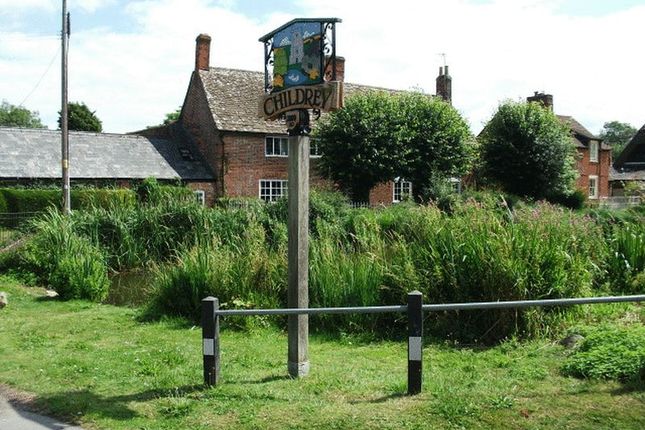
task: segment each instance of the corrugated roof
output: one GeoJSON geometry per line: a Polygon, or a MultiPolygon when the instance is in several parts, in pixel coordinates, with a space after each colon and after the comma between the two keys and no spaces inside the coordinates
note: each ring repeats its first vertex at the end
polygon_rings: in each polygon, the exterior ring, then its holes
{"type": "MultiPolygon", "coordinates": [[[[208,70],[200,70],[199,75],[205,89],[208,102],[216,125],[219,130],[226,131],[251,132],[273,134],[286,134],[286,125],[280,121],[265,121],[259,115],[259,103],[264,91],[264,72],[212,67],[208,70]]],[[[357,92],[365,92],[371,90],[393,92],[400,92],[395,90],[348,83],[344,83],[344,94],[347,96],[357,92]]]]}
{"type": "MultiPolygon", "coordinates": [[[[194,160],[184,159],[177,144],[170,140],[131,135],[92,133],[84,132],[69,132],[70,156],[70,177],[76,179],[133,179],[151,177],[159,179],[214,180],[212,173],[195,150],[191,151],[194,160]]],[[[37,129],[0,128],[0,178],[47,178],[52,179],[61,177],[61,131],[37,129]]]]}

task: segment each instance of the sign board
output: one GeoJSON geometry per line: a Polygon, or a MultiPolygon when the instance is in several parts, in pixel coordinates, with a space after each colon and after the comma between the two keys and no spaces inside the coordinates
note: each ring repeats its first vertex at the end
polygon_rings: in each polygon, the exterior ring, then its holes
{"type": "Polygon", "coordinates": [[[314,86],[302,86],[292,87],[282,91],[269,94],[262,96],[260,104],[260,116],[266,119],[275,119],[286,112],[298,109],[314,109],[322,111],[330,111],[338,109],[342,107],[343,94],[342,93],[342,83],[336,81],[314,86]]]}
{"type": "Polygon", "coordinates": [[[259,105],[259,115],[266,120],[274,120],[293,110],[331,111],[342,107],[343,94],[341,82],[336,81],[335,24],[342,21],[336,18],[305,19],[301,18],[291,21],[261,38],[260,41],[264,43],[265,57],[265,94],[261,99],[259,105]]]}

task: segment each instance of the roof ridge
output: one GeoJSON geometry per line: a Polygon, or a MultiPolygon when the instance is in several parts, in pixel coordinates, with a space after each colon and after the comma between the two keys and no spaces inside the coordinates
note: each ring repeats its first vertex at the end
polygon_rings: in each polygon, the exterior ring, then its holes
{"type": "MultiPolygon", "coordinates": [[[[165,140],[171,140],[166,138],[156,138],[158,137],[151,138],[137,134],[102,132],[81,131],[71,130],[69,132],[70,135],[94,136],[103,137],[133,138],[142,138],[150,140],[152,139],[165,140]]],[[[60,134],[62,130],[54,130],[46,128],[36,128],[10,127],[0,126],[0,131],[14,131],[32,133],[39,133],[60,134]]]]}

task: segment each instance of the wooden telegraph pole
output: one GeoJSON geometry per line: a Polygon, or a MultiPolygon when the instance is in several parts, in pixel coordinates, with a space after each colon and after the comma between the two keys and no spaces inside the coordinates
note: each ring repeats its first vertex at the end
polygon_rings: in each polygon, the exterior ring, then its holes
{"type": "MultiPolygon", "coordinates": [[[[336,18],[295,19],[259,39],[264,45],[265,81],[265,94],[260,101],[259,114],[266,120],[286,119],[289,136],[288,181],[288,308],[308,308],[308,265],[309,202],[310,110],[317,113],[339,109],[342,105],[342,83],[336,81],[335,24],[342,21],[336,18]]],[[[288,372],[293,377],[303,377],[309,373],[308,338],[308,315],[288,315],[288,372]]]]}
{"type": "Polygon", "coordinates": [[[68,70],[67,66],[68,56],[69,20],[69,15],[67,11],[67,0],[62,0],[62,55],[61,80],[62,86],[61,117],[61,139],[62,161],[62,208],[65,215],[69,214],[71,209],[70,194],[69,159],[68,107],[68,70]]]}

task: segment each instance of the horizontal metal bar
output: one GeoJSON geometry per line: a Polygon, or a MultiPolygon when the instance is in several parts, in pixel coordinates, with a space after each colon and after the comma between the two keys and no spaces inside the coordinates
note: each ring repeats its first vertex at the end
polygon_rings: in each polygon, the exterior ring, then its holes
{"type": "MultiPolygon", "coordinates": [[[[629,296],[617,296],[534,300],[512,301],[432,304],[422,305],[422,310],[430,312],[457,310],[463,310],[513,308],[580,305],[587,304],[629,302],[640,302],[645,301],[645,295],[633,295],[629,296]]],[[[407,305],[396,305],[392,306],[343,307],[317,308],[294,308],[272,309],[243,309],[221,310],[216,311],[217,316],[248,316],[271,315],[295,315],[337,314],[360,313],[376,313],[407,312],[407,305]]]]}
{"type": "Polygon", "coordinates": [[[598,297],[578,298],[556,299],[533,300],[515,301],[487,302],[460,303],[444,304],[431,304],[423,305],[422,310],[431,312],[455,310],[489,309],[510,308],[542,307],[549,306],[564,306],[599,303],[634,302],[645,301],[645,295],[634,295],[630,296],[618,296],[598,297]]]}
{"type": "Polygon", "coordinates": [[[273,309],[248,309],[218,310],[215,315],[222,316],[232,316],[236,315],[241,316],[266,315],[295,315],[337,314],[360,313],[378,313],[403,312],[407,311],[407,305],[397,305],[393,306],[349,307],[313,308],[295,308],[273,309]]]}

